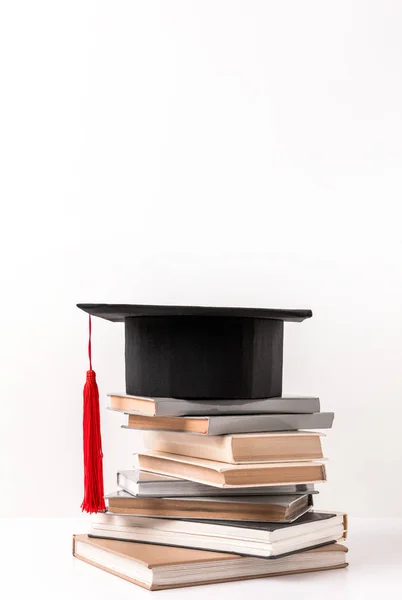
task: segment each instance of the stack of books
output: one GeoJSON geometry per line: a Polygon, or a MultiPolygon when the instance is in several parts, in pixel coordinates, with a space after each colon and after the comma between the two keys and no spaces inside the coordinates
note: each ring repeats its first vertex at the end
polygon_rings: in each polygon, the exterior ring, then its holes
{"type": "MultiPolygon", "coordinates": [[[[90,534],[74,536],[74,554],[80,559],[151,590],[346,567],[346,516],[338,512],[321,512],[313,509],[316,486],[327,479],[321,443],[324,430],[332,427],[333,413],[320,412],[319,399],[314,397],[284,397],[282,391],[284,322],[300,323],[313,316],[310,309],[286,309],[118,304],[78,304],[79,308],[96,317],[124,324],[126,393],[110,395],[110,408],[126,414],[126,429],[144,430],[145,451],[136,456],[134,469],[117,473],[119,491],[106,497],[107,511],[93,515],[90,534]]],[[[85,432],[88,470],[85,489],[91,502],[82,503],[87,509],[103,508],[99,459],[100,437],[87,418],[85,432]]],[[[96,393],[88,393],[92,417],[97,426],[96,393]]],[[[91,367],[91,340],[89,336],[89,355],[91,367]]]]}
{"type": "Polygon", "coordinates": [[[111,394],[109,408],[126,414],[126,429],[142,430],[146,451],[136,455],[134,470],[117,472],[118,491],[106,497],[107,511],[93,515],[90,534],[74,536],[74,556],[148,589],[152,590],[313,571],[336,569],[346,567],[346,548],[343,543],[348,528],[344,513],[315,511],[313,507],[316,485],[326,481],[325,461],[322,449],[323,430],[332,427],[334,413],[320,412],[320,399],[313,397],[272,397],[264,399],[230,400],[191,400],[111,394]]]}

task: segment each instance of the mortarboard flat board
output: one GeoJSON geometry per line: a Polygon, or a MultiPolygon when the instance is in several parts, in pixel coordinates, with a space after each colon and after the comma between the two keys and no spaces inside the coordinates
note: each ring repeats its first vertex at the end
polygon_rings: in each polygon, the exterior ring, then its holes
{"type": "Polygon", "coordinates": [[[115,322],[125,322],[125,336],[126,393],[131,395],[195,399],[227,399],[266,398],[282,395],[283,339],[284,321],[300,322],[312,316],[312,310],[212,307],[111,304],[77,304],[79,308],[91,315],[115,322]]]}

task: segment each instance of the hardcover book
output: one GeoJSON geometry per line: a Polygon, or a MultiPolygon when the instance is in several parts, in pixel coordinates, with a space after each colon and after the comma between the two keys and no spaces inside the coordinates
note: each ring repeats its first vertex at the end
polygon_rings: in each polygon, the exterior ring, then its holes
{"type": "Polygon", "coordinates": [[[312,497],[308,495],[300,496],[289,495],[285,496],[244,496],[220,497],[148,498],[134,497],[124,492],[117,492],[106,497],[109,512],[120,514],[132,514],[137,515],[182,518],[233,520],[270,522],[293,522],[310,509],[312,505],[312,497]]]}
{"type": "Polygon", "coordinates": [[[274,558],[347,538],[347,522],[346,515],[338,513],[314,512],[310,511],[291,524],[246,522],[218,520],[170,519],[100,513],[93,515],[91,521],[91,536],[132,541],[138,541],[226,552],[234,552],[245,555],[274,558]]]}
{"type": "Polygon", "coordinates": [[[122,471],[117,473],[117,482],[118,486],[130,494],[139,497],[189,497],[247,495],[293,495],[316,494],[318,493],[313,484],[302,484],[271,486],[267,487],[237,488],[218,488],[179,478],[134,469],[130,471],[122,471]]]}
{"type": "Polygon", "coordinates": [[[275,414],[211,416],[175,417],[157,417],[129,414],[126,428],[152,430],[177,431],[207,435],[220,435],[238,433],[245,433],[316,429],[326,429],[332,427],[334,412],[321,412],[312,414],[275,414]]]}
{"type": "Polygon", "coordinates": [[[149,451],[137,455],[139,469],[179,477],[218,487],[246,487],[304,483],[314,483],[326,480],[326,472],[324,464],[317,462],[289,462],[253,463],[237,465],[167,453],[149,451]]]}
{"type": "Polygon", "coordinates": [[[147,448],[151,450],[236,464],[255,462],[309,460],[323,458],[321,443],[321,433],[296,431],[292,432],[282,432],[239,434],[231,434],[216,436],[197,436],[186,433],[178,432],[147,431],[143,433],[143,439],[147,448]]]}
{"type": "Polygon", "coordinates": [[[124,412],[149,416],[195,416],[199,415],[206,416],[211,415],[262,414],[313,413],[320,412],[320,402],[318,397],[290,396],[256,399],[233,399],[187,400],[179,398],[166,398],[135,396],[123,394],[108,394],[110,401],[110,409],[124,412]]]}
{"type": "Polygon", "coordinates": [[[270,561],[260,558],[176,547],[169,547],[168,553],[165,546],[106,539],[91,538],[86,535],[74,535],[73,540],[73,555],[81,560],[147,589],[152,590],[175,588],[187,586],[238,580],[339,568],[347,566],[345,555],[347,550],[343,545],[333,544],[270,561]]]}

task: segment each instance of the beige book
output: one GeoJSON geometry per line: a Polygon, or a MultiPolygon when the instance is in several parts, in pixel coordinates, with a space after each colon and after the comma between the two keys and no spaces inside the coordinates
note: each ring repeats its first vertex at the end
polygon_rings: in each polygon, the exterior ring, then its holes
{"type": "Polygon", "coordinates": [[[252,463],[237,465],[168,453],[149,451],[137,455],[137,461],[140,469],[194,481],[217,487],[246,487],[304,483],[317,483],[326,480],[326,473],[324,464],[317,462],[278,462],[252,463]]]}
{"type": "Polygon", "coordinates": [[[272,560],[247,556],[194,549],[181,548],[97,538],[91,538],[86,535],[74,535],[73,540],[73,555],[82,561],[150,590],[157,590],[230,581],[340,568],[347,566],[346,557],[347,548],[340,544],[333,544],[272,560]]]}
{"type": "Polygon", "coordinates": [[[247,462],[255,462],[309,460],[323,458],[321,443],[321,433],[297,431],[293,432],[279,432],[244,434],[236,434],[200,437],[185,433],[171,432],[161,432],[149,431],[142,434],[146,447],[150,450],[236,464],[247,462]]]}
{"type": "Polygon", "coordinates": [[[165,417],[137,415],[129,414],[127,428],[131,429],[148,430],[173,431],[178,431],[192,433],[197,433],[207,435],[209,428],[209,417],[188,417],[184,416],[176,417],[165,417]]]}

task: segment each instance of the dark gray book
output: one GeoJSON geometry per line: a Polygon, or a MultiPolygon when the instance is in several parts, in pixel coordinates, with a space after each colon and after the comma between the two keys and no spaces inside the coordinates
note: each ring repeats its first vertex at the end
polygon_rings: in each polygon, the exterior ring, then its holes
{"type": "Polygon", "coordinates": [[[191,481],[134,469],[130,471],[122,471],[117,473],[117,483],[119,487],[132,495],[140,497],[189,497],[236,496],[245,495],[249,496],[268,495],[286,495],[290,494],[294,495],[315,494],[319,492],[314,489],[314,484],[299,484],[262,487],[241,488],[237,489],[229,488],[218,488],[191,481]]]}
{"type": "Polygon", "coordinates": [[[333,542],[346,536],[346,516],[342,513],[311,512],[307,513],[291,524],[224,521],[185,519],[172,519],[103,513],[96,514],[92,517],[91,536],[96,537],[178,546],[269,558],[275,558],[333,542]]]}
{"type": "Polygon", "coordinates": [[[142,397],[123,394],[108,394],[110,401],[110,409],[124,412],[128,414],[137,414],[149,416],[194,416],[250,414],[315,413],[320,411],[320,398],[307,396],[289,396],[258,399],[235,399],[187,400],[175,398],[142,397]]]}

